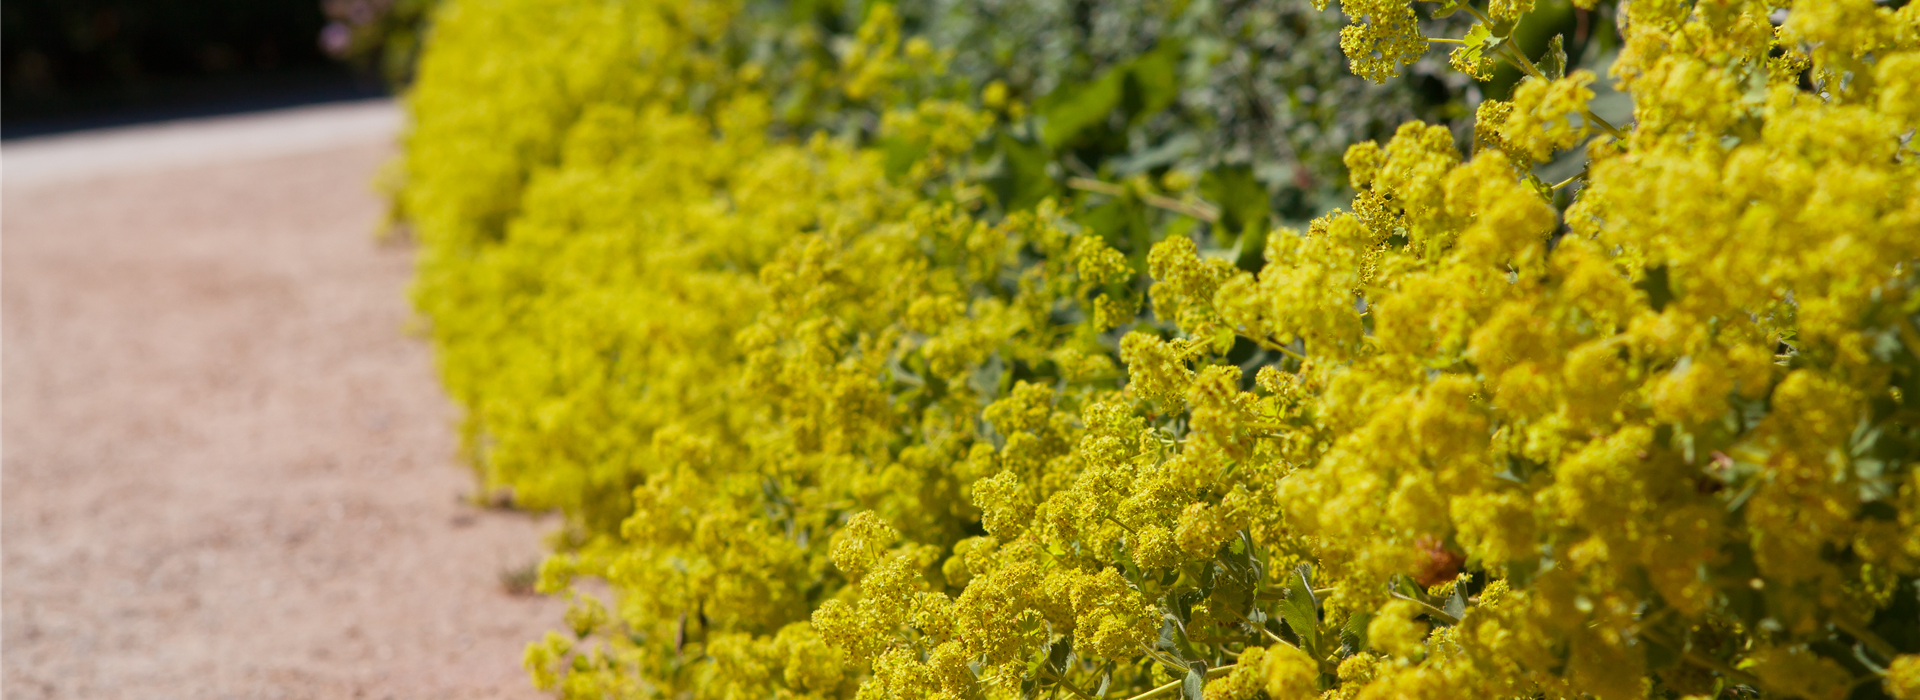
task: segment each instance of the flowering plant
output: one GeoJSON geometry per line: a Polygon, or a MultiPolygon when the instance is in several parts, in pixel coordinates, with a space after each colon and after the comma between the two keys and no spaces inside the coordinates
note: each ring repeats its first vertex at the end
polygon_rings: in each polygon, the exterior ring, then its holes
{"type": "Polygon", "coordinates": [[[1919,252],[1920,5],[1882,8],[1869,0],[1653,0],[1623,4],[1613,84],[1633,100],[1632,120],[1611,124],[1592,109],[1599,74],[1571,69],[1560,40],[1530,56],[1515,37],[1537,8],[1526,0],[1426,3],[1457,24],[1435,25],[1404,0],[1349,0],[1340,42],[1358,76],[1385,82],[1441,42],[1461,72],[1485,78],[1500,61],[1526,74],[1507,98],[1480,102],[1468,153],[1448,128],[1415,122],[1345,152],[1352,206],[1257,238],[1213,235],[1223,212],[1179,172],[1068,188],[1003,145],[1024,129],[1004,89],[940,82],[948,54],[904,34],[900,15],[879,5],[804,78],[830,113],[793,122],[744,39],[734,4],[641,2],[564,6],[522,0],[447,9],[422,68],[404,202],[425,243],[418,292],[488,482],[569,516],[539,587],[574,600],[568,626],[527,652],[536,683],[567,696],[1151,697],[1273,698],[1754,696],[1920,698],[1920,473],[1911,396],[1920,391],[1919,252]],[[1153,211],[1152,227],[1113,226],[1092,213],[1112,201],[1153,211]],[[782,135],[795,124],[850,125],[841,109],[879,114],[868,130],[782,135]],[[1007,197],[1016,177],[1040,178],[1043,197],[1007,197]],[[1540,166],[1572,159],[1579,173],[1550,183],[1540,166]],[[480,49],[523,37],[512,57],[480,49]]]}

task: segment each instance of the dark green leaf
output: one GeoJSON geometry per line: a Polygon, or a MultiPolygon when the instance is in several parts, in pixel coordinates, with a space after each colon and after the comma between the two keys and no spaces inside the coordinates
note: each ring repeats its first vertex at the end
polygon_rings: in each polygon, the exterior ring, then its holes
{"type": "Polygon", "coordinates": [[[1163,111],[1180,95],[1178,69],[1183,47],[1176,41],[1164,41],[1153,50],[1128,63],[1126,89],[1123,100],[1130,122],[1135,122],[1163,111]]]}
{"type": "Polygon", "coordinates": [[[1068,640],[1063,639],[1053,645],[1048,655],[1046,662],[1047,667],[1057,673],[1063,673],[1072,663],[1073,656],[1072,645],[1068,640]]]}
{"type": "Polygon", "coordinates": [[[1303,572],[1296,572],[1291,578],[1290,587],[1285,598],[1279,604],[1283,620],[1301,641],[1304,649],[1317,657],[1320,648],[1318,629],[1318,606],[1312,594],[1310,584],[1303,572]]]}
{"type": "Polygon", "coordinates": [[[1920,653],[1920,625],[1913,624],[1914,619],[1920,619],[1920,580],[1913,577],[1902,577],[1889,606],[1878,611],[1868,627],[1887,642],[1903,653],[1920,653]]]}
{"type": "Polygon", "coordinates": [[[1300,581],[1296,582],[1303,587],[1307,594],[1308,598],[1314,605],[1317,610],[1318,604],[1317,598],[1312,595],[1313,570],[1311,564],[1301,563],[1295,567],[1294,572],[1300,581]]]}
{"type": "Polygon", "coordinates": [[[1892,504],[1882,501],[1863,503],[1859,510],[1858,518],[1886,521],[1897,521],[1899,515],[1898,510],[1892,504]]]}
{"type": "Polygon", "coordinates": [[[1243,165],[1218,167],[1203,176],[1200,185],[1202,197],[1220,207],[1220,226],[1229,234],[1228,238],[1242,236],[1252,229],[1264,233],[1271,204],[1266,188],[1256,179],[1250,167],[1243,165]]]}
{"type": "Polygon", "coordinates": [[[1635,286],[1647,293],[1649,304],[1653,310],[1660,311],[1675,298],[1670,285],[1667,267],[1663,264],[1647,268],[1641,281],[1635,286]]]}
{"type": "MultiPolygon", "coordinates": [[[[1250,228],[1242,235],[1238,236],[1234,258],[1237,267],[1250,272],[1257,272],[1264,268],[1266,247],[1269,234],[1268,227],[1264,223],[1250,228]]],[[[1368,319],[1373,318],[1369,314],[1368,319]]]]}
{"type": "Polygon", "coordinates": [[[1729,513],[1738,513],[1756,491],[1762,480],[1757,478],[1748,478],[1744,486],[1727,500],[1726,508],[1729,513]]]}
{"type": "Polygon", "coordinates": [[[1265,577],[1267,564],[1259,549],[1253,542],[1249,531],[1243,530],[1239,532],[1239,539],[1243,542],[1249,553],[1249,561],[1252,578],[1249,582],[1257,586],[1265,577]]]}
{"type": "Polygon", "coordinates": [[[1743,542],[1735,542],[1723,549],[1724,561],[1715,570],[1715,576],[1722,581],[1722,590],[1727,602],[1725,609],[1738,620],[1749,625],[1757,626],[1766,618],[1768,611],[1764,590],[1750,585],[1760,575],[1750,546],[1743,542]]]}
{"type": "Polygon", "coordinates": [[[1677,651],[1646,636],[1642,636],[1640,639],[1645,648],[1646,665],[1649,670],[1660,670],[1672,667],[1678,663],[1680,656],[1677,651]]]}
{"type": "Polygon", "coordinates": [[[1199,590],[1187,589],[1173,596],[1173,610],[1183,624],[1191,620],[1191,606],[1205,598],[1205,593],[1199,590]]]}
{"type": "Polygon", "coordinates": [[[1524,589],[1531,581],[1540,569],[1539,560],[1531,557],[1523,557],[1507,563],[1508,574],[1507,579],[1509,585],[1517,589],[1524,589]]]}
{"type": "Polygon", "coordinates": [[[1368,644],[1367,633],[1367,627],[1372,618],[1371,613],[1361,612],[1356,612],[1349,616],[1341,631],[1341,639],[1347,646],[1356,651],[1366,649],[1368,644]]]}
{"type": "Polygon", "coordinates": [[[1103,204],[1089,208],[1083,208],[1082,212],[1074,217],[1075,221],[1101,237],[1109,244],[1125,252],[1132,252],[1130,243],[1133,213],[1125,202],[1116,198],[1103,204]]]}
{"type": "Polygon", "coordinates": [[[1568,58],[1566,54],[1562,35],[1556,34],[1550,40],[1547,48],[1538,63],[1538,68],[1548,79],[1557,80],[1565,76],[1568,58]]]}
{"type": "Polygon", "coordinates": [[[1038,111],[1045,121],[1042,131],[1042,141],[1052,148],[1057,148],[1067,143],[1087,129],[1104,121],[1121,102],[1127,70],[1124,65],[1110,70],[1100,78],[1087,83],[1062,86],[1042,100],[1038,111]]]}
{"type": "Polygon", "coordinates": [[[1506,459],[1506,469],[1494,475],[1498,478],[1520,484],[1527,484],[1534,475],[1543,471],[1543,467],[1539,463],[1521,456],[1509,454],[1506,459]]]}
{"type": "Polygon", "coordinates": [[[1915,454],[1914,442],[1901,435],[1882,431],[1868,453],[1874,458],[1891,462],[1902,462],[1915,454]]]}
{"type": "Polygon", "coordinates": [[[1041,144],[1022,141],[1003,131],[995,140],[1003,159],[1001,173],[989,182],[1005,209],[1014,210],[1029,208],[1056,192],[1056,183],[1047,172],[1048,156],[1041,144]]]}

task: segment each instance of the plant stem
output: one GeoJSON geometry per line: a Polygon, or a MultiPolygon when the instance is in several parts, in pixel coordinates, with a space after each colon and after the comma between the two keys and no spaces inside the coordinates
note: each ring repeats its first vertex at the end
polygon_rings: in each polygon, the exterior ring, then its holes
{"type": "MultiPolygon", "coordinates": [[[[1142,193],[1140,199],[1148,205],[1186,215],[1211,224],[1217,224],[1220,215],[1218,208],[1204,201],[1185,202],[1153,193],[1142,193]]],[[[1125,187],[1088,178],[1074,177],[1066,181],[1069,188],[1118,197],[1126,196],[1127,192],[1125,187]]]]}
{"type": "Polygon", "coordinates": [[[1452,615],[1432,605],[1397,592],[1389,594],[1393,597],[1414,603],[1424,609],[1425,613],[1446,621],[1450,624],[1457,624],[1461,621],[1452,615]]]}
{"type": "MultiPolygon", "coordinates": [[[[1546,79],[1534,64],[1514,45],[1510,37],[1503,37],[1501,48],[1506,50],[1510,61],[1526,73],[1542,80],[1546,79]]],[[[1610,123],[1594,114],[1586,107],[1582,105],[1581,114],[1614,138],[1624,140],[1626,135],[1610,123]]],[[[1483,23],[1491,25],[1491,20],[1468,4],[1461,7],[1483,23]]]]}
{"type": "Polygon", "coordinates": [[[1277,351],[1302,362],[1307,361],[1307,358],[1283,346],[1274,343],[1269,340],[1247,336],[1258,345],[1263,348],[1277,351]]]}
{"type": "Polygon", "coordinates": [[[1119,185],[1103,182],[1089,178],[1081,177],[1069,178],[1067,183],[1070,188],[1118,197],[1126,195],[1126,189],[1119,185]]]}
{"type": "Polygon", "coordinates": [[[1616,139],[1625,140],[1625,134],[1616,127],[1594,113],[1587,107],[1583,105],[1581,108],[1581,113],[1583,117],[1590,120],[1616,139]]]}
{"type": "Polygon", "coordinates": [[[1758,678],[1733,668],[1718,660],[1703,656],[1691,651],[1686,651],[1681,655],[1687,661],[1721,673],[1731,679],[1764,691],[1765,687],[1758,678]]]}
{"type": "Polygon", "coordinates": [[[1298,647],[1286,641],[1274,633],[1262,626],[1258,629],[1274,642],[1298,649],[1298,647]]]}
{"type": "MultiPolygon", "coordinates": [[[[1544,81],[1548,80],[1532,61],[1511,41],[1504,41],[1501,47],[1509,61],[1531,76],[1544,81]]],[[[1583,117],[1613,137],[1622,140],[1626,138],[1625,134],[1612,124],[1595,114],[1587,106],[1581,105],[1580,112],[1583,117]]]]}
{"type": "Polygon", "coordinates": [[[1077,697],[1087,700],[1094,700],[1091,696],[1082,691],[1058,673],[1053,672],[1051,669],[1044,669],[1047,673],[1056,683],[1059,687],[1064,687],[1077,697]]]}
{"type": "Polygon", "coordinates": [[[1891,660],[1899,656],[1900,652],[1890,644],[1869,629],[1848,619],[1836,617],[1833,621],[1834,625],[1885,658],[1891,660]]]}
{"type": "Polygon", "coordinates": [[[1531,76],[1544,81],[1548,80],[1537,67],[1511,40],[1502,42],[1501,49],[1506,52],[1510,61],[1519,68],[1531,76]]]}
{"type": "Polygon", "coordinates": [[[1168,657],[1165,653],[1142,644],[1142,648],[1148,655],[1151,658],[1165,666],[1171,671],[1177,673],[1183,673],[1186,668],[1178,660],[1168,657]]]}
{"type": "Polygon", "coordinates": [[[1703,656],[1689,649],[1684,649],[1681,645],[1662,635],[1654,634],[1652,630],[1643,628],[1640,634],[1661,644],[1680,651],[1683,660],[1693,664],[1719,673],[1731,680],[1764,691],[1765,687],[1758,678],[1734,668],[1717,659],[1703,656]]]}
{"type": "MultiPolygon", "coordinates": [[[[1126,699],[1127,700],[1145,700],[1164,692],[1179,687],[1184,681],[1184,677],[1167,683],[1126,699]]],[[[1209,669],[1206,674],[1209,678],[1233,668],[1238,664],[1230,664],[1209,669]]]]}

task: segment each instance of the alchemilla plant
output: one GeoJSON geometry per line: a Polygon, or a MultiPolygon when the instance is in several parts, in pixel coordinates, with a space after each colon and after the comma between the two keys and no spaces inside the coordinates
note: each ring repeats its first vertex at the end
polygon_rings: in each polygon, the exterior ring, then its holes
{"type": "MultiPolygon", "coordinates": [[[[1630,0],[1608,8],[1543,0],[1349,0],[1336,9],[1278,2],[1273,17],[1346,17],[1337,41],[1352,73],[1393,93],[1490,79],[1502,65],[1523,76],[1501,100],[1448,91],[1471,130],[1415,121],[1344,150],[1349,201],[1298,231],[1271,227],[1271,181],[1234,176],[1203,148],[1153,161],[1184,87],[1228,69],[1137,54],[1109,86],[1050,97],[1021,91],[1074,82],[1028,75],[1012,89],[943,38],[985,31],[878,5],[507,1],[442,5],[419,73],[400,204],[423,242],[417,291],[485,485],[566,515],[539,588],[572,601],[565,628],[528,648],[534,683],[563,697],[1154,698],[1920,698],[1920,407],[1920,146],[1920,4],[1866,0],[1630,0]],[[1566,52],[1571,36],[1526,51],[1522,28],[1571,12],[1619,34],[1610,64],[1566,52]],[[1608,86],[1632,98],[1629,117],[1603,119],[1593,101],[1608,86]]],[[[1141,15],[1152,22],[1196,22],[1195,0],[1141,15]]]]}

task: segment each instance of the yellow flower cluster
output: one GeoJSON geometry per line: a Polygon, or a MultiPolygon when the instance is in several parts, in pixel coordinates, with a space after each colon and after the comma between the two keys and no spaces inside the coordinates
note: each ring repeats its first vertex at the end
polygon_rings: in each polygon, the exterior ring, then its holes
{"type": "MultiPolygon", "coordinates": [[[[1920,390],[1920,180],[1920,4],[1892,10],[1867,0],[1638,2],[1627,5],[1614,79],[1635,101],[1632,124],[1612,126],[1588,110],[1596,74],[1543,75],[1505,36],[1534,3],[1493,1],[1474,37],[1528,74],[1509,100],[1483,103],[1472,155],[1445,128],[1414,123],[1346,153],[1354,202],[1299,231],[1273,231],[1257,272],[1177,229],[1149,247],[1096,235],[1053,199],[1024,212],[995,209],[975,158],[1008,113],[913,86],[943,60],[882,5],[813,72],[817,105],[863,103],[882,112],[870,133],[792,135],[786,120],[736,33],[752,12],[737,2],[502,3],[446,7],[414,93],[403,206],[423,241],[417,292],[487,485],[567,516],[538,586],[573,601],[567,627],[528,649],[535,684],[566,697],[1120,697],[1198,692],[1211,700],[1504,697],[1672,698],[1730,693],[1777,697],[1920,696],[1920,412],[1904,402],[1920,390]],[[1530,168],[1582,147],[1590,162],[1564,209],[1530,168]]],[[[1356,72],[1380,81],[1428,50],[1406,1],[1354,0],[1346,44],[1356,72]]]]}
{"type": "Polygon", "coordinates": [[[1397,72],[1400,66],[1415,63],[1427,50],[1426,38],[1420,34],[1415,13],[1408,3],[1397,0],[1349,0],[1342,3],[1342,10],[1355,21],[1341,32],[1341,48],[1351,60],[1354,73],[1377,83],[1383,83],[1397,72]]]}

